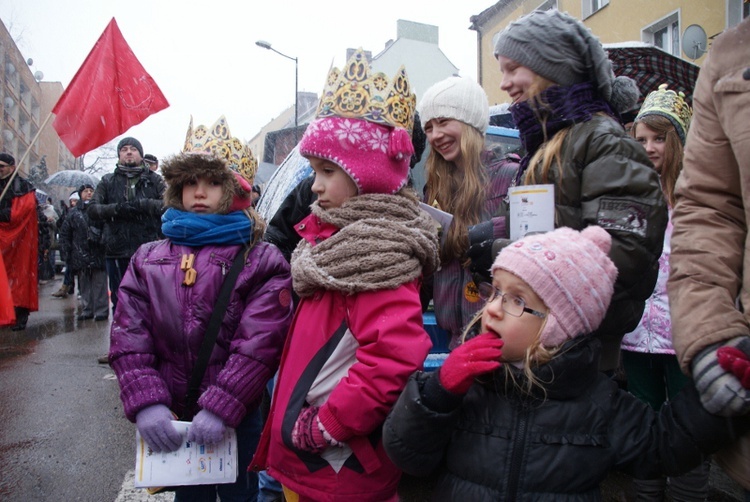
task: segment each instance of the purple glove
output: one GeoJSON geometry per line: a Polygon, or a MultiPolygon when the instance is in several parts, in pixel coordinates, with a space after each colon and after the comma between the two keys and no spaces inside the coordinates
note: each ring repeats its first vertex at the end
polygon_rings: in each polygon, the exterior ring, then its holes
{"type": "Polygon", "coordinates": [[[329,446],[324,436],[319,424],[318,415],[319,407],[315,406],[310,406],[301,412],[292,430],[292,442],[296,448],[314,453],[319,453],[329,446]]]}
{"type": "Polygon", "coordinates": [[[162,404],[155,404],[147,407],[138,412],[136,416],[136,425],[141,436],[150,448],[157,453],[164,452],[171,452],[177,450],[180,446],[182,442],[182,438],[180,434],[170,422],[175,418],[168,407],[162,404]]]}
{"type": "Polygon", "coordinates": [[[206,410],[202,410],[196,414],[188,431],[187,440],[199,444],[211,445],[218,443],[224,439],[225,426],[223,420],[214,414],[206,410]]]}

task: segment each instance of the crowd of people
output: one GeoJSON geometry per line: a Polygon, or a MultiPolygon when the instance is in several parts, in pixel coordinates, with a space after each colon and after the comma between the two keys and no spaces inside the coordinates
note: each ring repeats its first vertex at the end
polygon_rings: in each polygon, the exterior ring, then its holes
{"type": "Polygon", "coordinates": [[[314,173],[295,187],[268,223],[252,208],[261,193],[254,181],[257,164],[248,147],[232,136],[223,116],[211,127],[190,125],[183,151],[160,161],[131,136],[118,141],[116,168],[96,185],[78,186],[63,214],[35,198],[33,185],[17,173],[14,156],[0,152],[0,324],[24,331],[30,313],[38,309],[38,283],[50,279],[50,251],[59,247],[66,264],[62,287],[52,295],[64,299],[78,288],[80,321],[111,321],[109,353],[98,360],[111,366],[119,382],[124,411],[152,452],[172,452],[187,441],[211,446],[236,429],[239,475],[233,484],[173,486],[176,500],[396,501],[403,473],[430,480],[432,500],[599,500],[601,483],[613,469],[630,474],[637,500],[707,500],[711,454],[750,498],[750,326],[746,314],[750,254],[745,253],[750,202],[745,200],[750,69],[741,48],[750,43],[750,19],[717,37],[698,78],[692,104],[666,84],[642,97],[633,80],[616,76],[601,43],[582,22],[555,9],[531,12],[508,25],[494,40],[494,53],[525,154],[497,158],[483,146],[490,119],[487,96],[477,82],[454,76],[435,83],[417,100],[403,66],[394,76],[372,72],[364,50],[353,51],[343,70],[330,70],[317,112],[297,146],[314,173]],[[554,229],[511,238],[510,189],[534,184],[554,187],[554,229]],[[422,319],[429,308],[450,338],[450,351],[438,370],[422,370],[432,344],[422,319]],[[420,158],[428,142],[423,194],[415,192],[409,171],[420,158]],[[451,214],[451,224],[440,226],[423,205],[451,214]],[[174,418],[191,422],[185,439],[172,424],[174,418]]]}

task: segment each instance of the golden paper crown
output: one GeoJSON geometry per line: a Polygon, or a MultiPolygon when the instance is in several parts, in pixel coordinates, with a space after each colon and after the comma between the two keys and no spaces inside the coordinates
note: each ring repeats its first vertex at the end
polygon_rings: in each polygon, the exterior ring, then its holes
{"type": "Polygon", "coordinates": [[[355,118],[391,127],[401,127],[411,133],[413,127],[416,98],[411,89],[405,69],[401,66],[392,81],[382,71],[371,76],[371,67],[364,52],[360,47],[350,58],[341,72],[335,67],[329,72],[321,100],[316,114],[316,118],[335,117],[355,118]]]}
{"type": "Polygon", "coordinates": [[[660,115],[665,117],[671,121],[675,128],[684,145],[692,114],[692,110],[685,100],[685,96],[683,92],[678,93],[672,90],[667,89],[667,84],[661,84],[658,89],[648,94],[643,103],[635,121],[644,116],[651,115],[660,115]]]}
{"type": "Polygon", "coordinates": [[[232,137],[225,117],[223,115],[208,129],[205,125],[200,125],[193,130],[193,119],[191,115],[183,152],[201,152],[210,153],[226,161],[231,169],[236,171],[252,185],[257,171],[258,163],[249,147],[236,137],[232,137]]]}

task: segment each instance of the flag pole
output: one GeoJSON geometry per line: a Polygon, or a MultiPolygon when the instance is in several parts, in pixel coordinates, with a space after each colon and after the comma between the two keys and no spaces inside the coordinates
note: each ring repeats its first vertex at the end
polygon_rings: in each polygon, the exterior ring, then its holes
{"type": "Polygon", "coordinates": [[[31,149],[34,145],[38,139],[41,133],[48,123],[53,113],[50,111],[34,137],[23,155],[16,165],[16,167],[9,180],[0,197],[1,202],[6,193],[9,189],[13,180],[17,174],[20,170],[21,166],[28,156],[31,149]]]}

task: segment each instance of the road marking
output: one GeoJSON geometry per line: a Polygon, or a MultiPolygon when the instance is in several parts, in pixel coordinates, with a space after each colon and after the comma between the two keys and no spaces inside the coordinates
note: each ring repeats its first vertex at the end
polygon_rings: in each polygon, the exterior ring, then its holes
{"type": "Polygon", "coordinates": [[[127,472],[115,502],[170,502],[174,500],[174,492],[167,492],[153,495],[149,495],[145,489],[137,488],[134,487],[135,473],[134,469],[127,472]]]}

